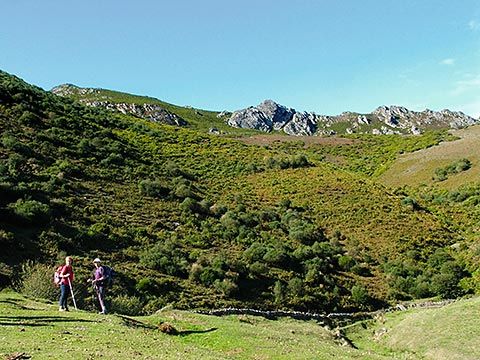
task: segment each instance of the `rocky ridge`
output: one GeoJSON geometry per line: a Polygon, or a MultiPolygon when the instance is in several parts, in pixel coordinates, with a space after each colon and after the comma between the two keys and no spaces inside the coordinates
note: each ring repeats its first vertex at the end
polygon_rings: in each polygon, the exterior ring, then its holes
{"type": "Polygon", "coordinates": [[[74,95],[84,96],[86,97],[78,99],[80,102],[88,106],[104,108],[108,110],[121,112],[121,113],[156,122],[170,125],[181,126],[186,126],[187,122],[176,114],[170,112],[158,105],[146,103],[141,104],[120,102],[113,102],[109,100],[92,100],[88,98],[88,95],[101,93],[98,89],[86,88],[81,88],[71,84],[65,84],[56,87],[51,90],[55,94],[66,97],[74,95]]]}
{"type": "Polygon", "coordinates": [[[257,106],[235,111],[226,121],[228,125],[235,127],[255,129],[267,132],[281,130],[290,135],[333,135],[339,133],[403,134],[419,135],[426,130],[444,128],[461,128],[480,123],[480,119],[475,119],[463,113],[448,110],[434,111],[427,109],[421,112],[413,111],[401,106],[380,106],[371,113],[363,114],[352,112],[345,112],[336,116],[319,115],[308,112],[299,112],[278,104],[271,100],[266,100],[257,106]]]}

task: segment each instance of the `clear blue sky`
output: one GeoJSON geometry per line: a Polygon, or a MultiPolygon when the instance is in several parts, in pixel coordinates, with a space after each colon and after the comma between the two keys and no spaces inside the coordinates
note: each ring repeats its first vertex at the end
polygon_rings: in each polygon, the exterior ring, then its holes
{"type": "Polygon", "coordinates": [[[233,110],[257,104],[267,97],[298,110],[314,111],[321,114],[335,114],[348,110],[368,113],[380,104],[396,104],[419,110],[427,107],[435,110],[449,108],[480,116],[480,1],[476,0],[337,0],[235,0],[94,0],[69,1],[51,0],[9,0],[0,3],[0,68],[46,89],[67,82],[82,86],[107,88],[156,97],[172,103],[214,110],[233,110]]]}

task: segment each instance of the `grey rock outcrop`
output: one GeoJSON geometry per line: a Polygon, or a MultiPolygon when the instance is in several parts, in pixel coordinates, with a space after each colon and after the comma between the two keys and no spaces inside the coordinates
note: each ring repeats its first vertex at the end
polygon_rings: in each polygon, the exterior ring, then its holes
{"type": "Polygon", "coordinates": [[[95,107],[101,107],[109,110],[116,111],[155,122],[171,125],[180,126],[188,125],[186,121],[180,117],[166,110],[159,105],[151,104],[116,103],[105,101],[82,101],[85,105],[95,107]]]}
{"type": "Polygon", "coordinates": [[[255,107],[251,107],[241,110],[233,112],[233,113],[227,121],[228,125],[239,128],[246,128],[255,129],[267,132],[274,130],[280,130],[290,121],[295,113],[295,110],[287,108],[276,103],[271,100],[265,100],[264,102],[255,107]]]}
{"type": "Polygon", "coordinates": [[[318,115],[314,113],[296,111],[278,104],[269,99],[259,105],[234,112],[227,121],[229,125],[234,127],[255,129],[267,132],[274,130],[281,130],[290,135],[331,135],[341,133],[351,134],[356,133],[385,134],[407,134],[418,135],[429,129],[452,128],[461,128],[480,123],[480,119],[475,119],[461,112],[447,110],[437,111],[427,110],[419,112],[410,110],[401,106],[380,106],[371,113],[367,114],[361,114],[353,112],[344,112],[337,116],[318,115]]]}
{"type": "Polygon", "coordinates": [[[293,117],[296,113],[295,110],[286,107],[278,104],[271,100],[265,100],[264,102],[257,106],[257,109],[263,113],[269,120],[270,118],[274,130],[279,130],[283,128],[293,117]]]}
{"type": "Polygon", "coordinates": [[[176,114],[170,112],[159,105],[147,103],[139,104],[135,103],[115,102],[107,100],[90,100],[91,97],[98,97],[102,98],[100,89],[88,88],[83,88],[70,84],[64,84],[53,88],[51,92],[57,95],[65,97],[70,97],[72,96],[79,97],[79,101],[85,105],[93,107],[98,107],[113,111],[118,111],[125,114],[164,124],[178,126],[186,126],[187,122],[176,114]]]}
{"type": "Polygon", "coordinates": [[[316,130],[316,126],[317,122],[316,116],[314,114],[305,112],[301,113],[296,112],[293,116],[291,120],[287,122],[283,129],[284,132],[290,135],[303,136],[309,136],[314,134],[316,130]]]}

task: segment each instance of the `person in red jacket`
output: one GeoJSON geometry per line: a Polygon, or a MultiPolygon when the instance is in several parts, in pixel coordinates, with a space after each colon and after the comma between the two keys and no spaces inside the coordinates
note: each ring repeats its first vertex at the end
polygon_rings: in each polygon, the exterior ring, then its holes
{"type": "Polygon", "coordinates": [[[62,268],[59,275],[61,279],[60,283],[60,287],[61,291],[59,302],[59,311],[69,311],[67,304],[68,297],[71,291],[70,289],[73,282],[74,276],[72,265],[72,257],[68,256],[65,259],[65,264],[62,268]]]}

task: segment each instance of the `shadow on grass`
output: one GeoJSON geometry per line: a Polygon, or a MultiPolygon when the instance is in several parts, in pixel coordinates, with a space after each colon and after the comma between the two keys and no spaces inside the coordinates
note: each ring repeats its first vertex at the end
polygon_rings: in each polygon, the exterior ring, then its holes
{"type": "Polygon", "coordinates": [[[193,334],[199,334],[212,332],[218,330],[218,328],[212,328],[204,330],[186,330],[182,331],[176,330],[173,326],[169,325],[162,327],[162,323],[160,326],[157,326],[141,322],[141,321],[122,315],[116,315],[123,320],[124,324],[129,327],[149,329],[152,330],[158,330],[169,335],[185,336],[193,334]]]}
{"type": "Polygon", "coordinates": [[[16,299],[6,299],[4,300],[0,300],[0,303],[4,303],[7,304],[12,305],[23,310],[29,310],[32,309],[25,306],[19,303],[20,301],[16,299]]]}
{"type": "Polygon", "coordinates": [[[207,333],[212,332],[218,330],[218,328],[209,328],[211,329],[201,330],[192,330],[178,331],[178,336],[184,336],[192,334],[196,334],[207,333]]]}
{"type": "Polygon", "coordinates": [[[91,320],[69,318],[58,316],[0,316],[0,326],[30,326],[34,327],[43,326],[48,326],[54,323],[74,322],[76,323],[95,322],[91,320]]]}

